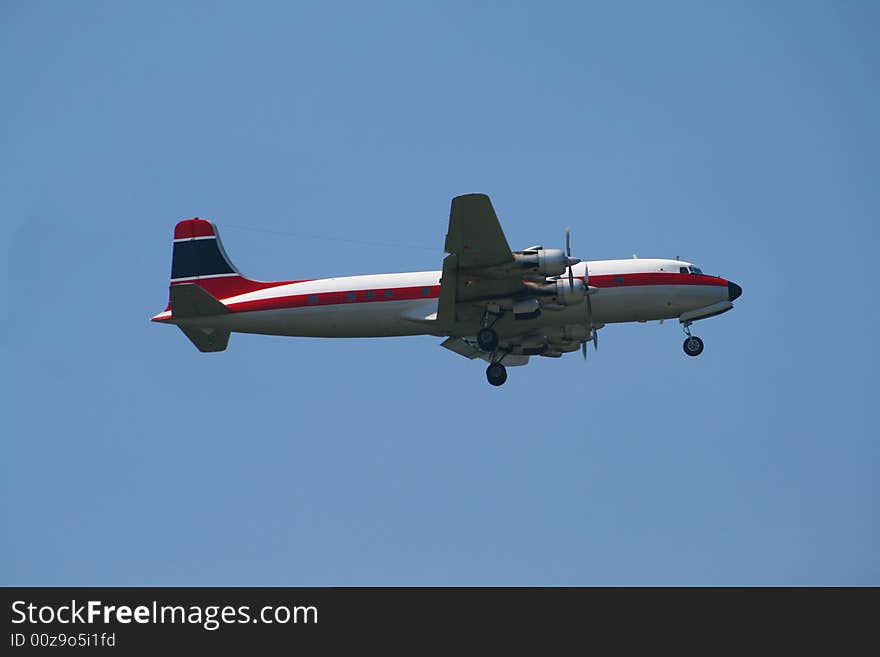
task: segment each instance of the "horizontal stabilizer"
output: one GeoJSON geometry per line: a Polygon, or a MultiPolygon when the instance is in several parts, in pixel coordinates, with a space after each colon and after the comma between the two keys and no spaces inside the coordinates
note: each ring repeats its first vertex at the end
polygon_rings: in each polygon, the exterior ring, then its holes
{"type": "Polygon", "coordinates": [[[210,316],[225,314],[229,312],[225,305],[197,284],[187,283],[170,286],[170,304],[173,318],[181,319],[210,316]]]}
{"type": "Polygon", "coordinates": [[[215,352],[224,351],[227,347],[230,335],[230,331],[225,329],[187,327],[179,326],[179,328],[201,352],[215,352]]]}
{"type": "MultiPolygon", "coordinates": [[[[176,319],[181,320],[222,315],[229,312],[225,305],[197,284],[179,284],[170,286],[170,303],[172,314],[172,321],[176,319]]],[[[224,351],[227,347],[230,335],[230,330],[211,327],[187,326],[178,326],[182,331],[201,352],[213,352],[224,351]]]]}

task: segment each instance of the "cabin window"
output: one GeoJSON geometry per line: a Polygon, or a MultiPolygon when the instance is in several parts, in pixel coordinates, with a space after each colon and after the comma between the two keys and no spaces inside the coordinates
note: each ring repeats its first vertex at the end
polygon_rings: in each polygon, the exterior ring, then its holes
{"type": "Polygon", "coordinates": [[[308,298],[308,303],[311,304],[317,304],[318,302],[318,296],[316,295],[309,295],[308,298]]]}
{"type": "Polygon", "coordinates": [[[374,292],[372,291],[367,291],[365,294],[365,298],[368,299],[373,299],[374,297],[374,292]]]}
{"type": "Polygon", "coordinates": [[[346,300],[350,301],[354,301],[355,299],[355,293],[353,292],[347,292],[345,296],[346,296],[346,300]]]}
{"type": "Polygon", "coordinates": [[[624,280],[622,275],[617,275],[615,276],[614,277],[614,282],[617,284],[623,284],[624,280]]]}
{"type": "Polygon", "coordinates": [[[680,267],[679,270],[681,274],[685,274],[689,273],[688,267],[680,267]]]}
{"type": "Polygon", "coordinates": [[[384,292],[384,296],[387,298],[392,298],[393,296],[393,291],[391,290],[385,290],[384,292]]]}
{"type": "Polygon", "coordinates": [[[426,287],[422,287],[424,288],[421,288],[421,295],[424,296],[430,296],[430,288],[426,287]]]}

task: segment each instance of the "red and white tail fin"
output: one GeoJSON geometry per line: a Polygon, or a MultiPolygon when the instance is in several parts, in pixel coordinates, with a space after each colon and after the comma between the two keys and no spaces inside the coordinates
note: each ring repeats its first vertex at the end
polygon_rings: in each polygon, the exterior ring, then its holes
{"type": "Polygon", "coordinates": [[[195,218],[179,222],[174,230],[171,282],[171,286],[184,283],[197,284],[216,298],[222,299],[245,293],[279,285],[286,282],[263,282],[250,279],[245,276],[232,264],[223,247],[217,228],[212,222],[203,219],[195,218]]]}
{"type": "Polygon", "coordinates": [[[212,325],[211,318],[219,316],[229,311],[222,300],[242,294],[294,282],[290,281],[262,282],[245,277],[231,262],[223,248],[217,228],[211,221],[195,218],[179,222],[174,228],[171,278],[169,292],[169,302],[164,311],[152,317],[153,321],[175,323],[201,351],[221,351],[225,349],[229,338],[229,329],[220,328],[223,322],[212,325]]]}

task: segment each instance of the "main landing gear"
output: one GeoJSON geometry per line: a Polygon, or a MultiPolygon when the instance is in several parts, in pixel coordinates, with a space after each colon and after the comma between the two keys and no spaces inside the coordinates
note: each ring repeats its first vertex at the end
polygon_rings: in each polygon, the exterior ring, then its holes
{"type": "Polygon", "coordinates": [[[491,360],[486,372],[488,382],[494,386],[501,386],[507,381],[507,369],[499,362],[505,354],[498,354],[499,337],[493,326],[504,314],[496,308],[492,310],[487,307],[481,319],[481,326],[476,336],[478,347],[484,352],[491,354],[491,360]]]}
{"type": "Polygon", "coordinates": [[[492,354],[492,361],[486,371],[487,379],[492,386],[501,386],[506,382],[507,378],[506,368],[496,360],[500,360],[497,353],[499,342],[499,338],[495,330],[490,327],[482,327],[477,334],[477,342],[481,350],[492,354]]]}
{"type": "Polygon", "coordinates": [[[695,357],[700,355],[703,351],[704,345],[703,341],[698,337],[692,335],[690,329],[690,322],[688,322],[683,325],[684,330],[687,335],[686,339],[684,340],[683,347],[685,353],[689,356],[695,357]]]}
{"type": "Polygon", "coordinates": [[[499,342],[499,338],[495,330],[490,327],[482,327],[477,334],[477,343],[481,350],[488,352],[493,352],[497,349],[499,342]]]}
{"type": "Polygon", "coordinates": [[[506,369],[502,364],[493,362],[488,367],[486,371],[487,381],[494,386],[501,386],[507,381],[507,374],[506,369]]]}

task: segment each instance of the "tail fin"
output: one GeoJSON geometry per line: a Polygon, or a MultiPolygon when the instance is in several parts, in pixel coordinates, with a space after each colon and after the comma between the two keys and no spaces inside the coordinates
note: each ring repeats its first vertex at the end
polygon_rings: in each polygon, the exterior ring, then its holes
{"type": "Polygon", "coordinates": [[[179,222],[176,226],[174,232],[171,281],[175,282],[207,276],[222,276],[240,273],[230,262],[223,249],[218,236],[218,232],[213,224],[206,220],[196,218],[179,222]]]}
{"type": "MultiPolygon", "coordinates": [[[[153,321],[175,324],[177,320],[189,320],[225,314],[229,312],[222,300],[245,293],[301,281],[280,281],[270,282],[256,281],[245,276],[232,264],[223,247],[216,227],[211,221],[195,218],[179,222],[174,229],[171,279],[168,305],[164,311],[152,317],[153,321]]],[[[204,326],[206,322],[181,321],[180,328],[200,351],[224,351],[228,343],[230,330],[204,326]]]]}
{"type": "MultiPolygon", "coordinates": [[[[164,311],[152,317],[152,321],[172,323],[177,321],[226,314],[228,310],[221,299],[286,283],[288,281],[272,282],[262,282],[247,278],[232,264],[223,247],[216,227],[211,221],[195,218],[179,222],[175,227],[173,237],[173,248],[169,302],[164,311]]],[[[205,352],[226,350],[230,333],[228,329],[205,326],[203,322],[183,322],[179,327],[199,350],[205,352]]]]}
{"type": "Polygon", "coordinates": [[[171,286],[184,283],[196,284],[209,292],[213,296],[220,299],[277,285],[278,282],[265,282],[255,281],[246,277],[232,264],[223,247],[217,228],[212,222],[203,219],[195,218],[179,222],[175,227],[174,234],[171,279],[171,286]]]}

